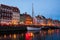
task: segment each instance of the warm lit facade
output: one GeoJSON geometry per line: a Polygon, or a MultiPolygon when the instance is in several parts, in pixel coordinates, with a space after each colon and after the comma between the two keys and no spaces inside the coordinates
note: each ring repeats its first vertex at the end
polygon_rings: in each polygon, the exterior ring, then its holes
{"type": "Polygon", "coordinates": [[[22,24],[31,25],[31,24],[43,26],[60,26],[60,21],[56,20],[52,20],[51,18],[46,18],[43,16],[39,15],[35,17],[32,19],[32,18],[29,14],[28,15],[26,11],[25,13],[21,14],[20,15],[20,24],[22,24]],[[33,19],[33,24],[32,22],[33,19]]]}
{"type": "Polygon", "coordinates": [[[29,16],[27,16],[26,19],[25,24],[30,25],[32,24],[32,18],[29,16]]]}
{"type": "Polygon", "coordinates": [[[47,24],[48,26],[52,26],[53,22],[53,20],[49,18],[47,20],[47,24]]]}
{"type": "Polygon", "coordinates": [[[20,21],[20,12],[18,8],[16,7],[9,6],[1,4],[0,5],[0,23],[5,24],[18,24],[20,21]]]}
{"type": "Polygon", "coordinates": [[[24,24],[28,25],[32,24],[32,18],[29,14],[28,15],[26,11],[25,13],[21,14],[20,15],[20,24],[24,24]]]}

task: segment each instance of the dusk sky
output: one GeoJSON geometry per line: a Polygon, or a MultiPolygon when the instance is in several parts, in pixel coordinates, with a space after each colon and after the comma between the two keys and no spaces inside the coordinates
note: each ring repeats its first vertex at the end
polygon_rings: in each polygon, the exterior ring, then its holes
{"type": "Polygon", "coordinates": [[[15,6],[19,8],[21,13],[27,12],[28,14],[32,15],[32,2],[34,5],[34,13],[35,17],[37,15],[42,15],[46,17],[47,18],[57,19],[60,20],[60,0],[0,0],[0,4],[3,4],[11,6],[15,6]]]}

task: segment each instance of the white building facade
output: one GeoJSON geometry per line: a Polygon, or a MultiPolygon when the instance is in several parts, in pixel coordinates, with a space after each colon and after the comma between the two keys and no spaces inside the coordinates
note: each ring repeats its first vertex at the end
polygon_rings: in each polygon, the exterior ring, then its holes
{"type": "Polygon", "coordinates": [[[18,24],[20,21],[20,12],[18,8],[16,7],[9,6],[1,4],[0,5],[0,24],[18,24]]]}

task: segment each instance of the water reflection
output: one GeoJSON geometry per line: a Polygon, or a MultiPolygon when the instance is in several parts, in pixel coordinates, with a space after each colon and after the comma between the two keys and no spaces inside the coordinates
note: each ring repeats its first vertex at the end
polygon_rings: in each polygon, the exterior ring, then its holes
{"type": "Polygon", "coordinates": [[[1,35],[0,36],[0,40],[60,40],[60,29],[56,29],[52,30],[50,29],[48,30],[42,30],[38,32],[33,32],[31,31],[26,33],[18,34],[11,34],[5,35],[7,34],[1,35]]]}
{"type": "Polygon", "coordinates": [[[56,29],[52,30],[50,29],[48,30],[41,30],[40,32],[34,33],[32,32],[34,36],[35,37],[30,38],[32,37],[28,38],[30,39],[31,38],[31,40],[60,40],[59,36],[60,38],[60,29],[56,29]]]}
{"type": "Polygon", "coordinates": [[[11,34],[5,35],[7,34],[1,35],[0,36],[0,40],[24,40],[25,39],[24,34],[24,33],[20,34],[11,34]]]}

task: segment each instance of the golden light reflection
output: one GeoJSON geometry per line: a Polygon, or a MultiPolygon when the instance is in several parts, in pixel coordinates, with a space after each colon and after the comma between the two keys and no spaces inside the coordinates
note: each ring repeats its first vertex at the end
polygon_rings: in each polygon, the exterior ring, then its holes
{"type": "Polygon", "coordinates": [[[11,38],[12,36],[10,33],[9,37],[11,38]]]}
{"type": "Polygon", "coordinates": [[[13,35],[14,39],[17,38],[17,35],[15,34],[13,35]]]}
{"type": "Polygon", "coordinates": [[[48,31],[48,35],[49,33],[51,35],[52,32],[50,28],[48,31]]]}
{"type": "Polygon", "coordinates": [[[6,35],[4,35],[4,38],[6,38],[6,35]]]}
{"type": "Polygon", "coordinates": [[[30,36],[34,37],[34,35],[31,31],[30,36]]]}

